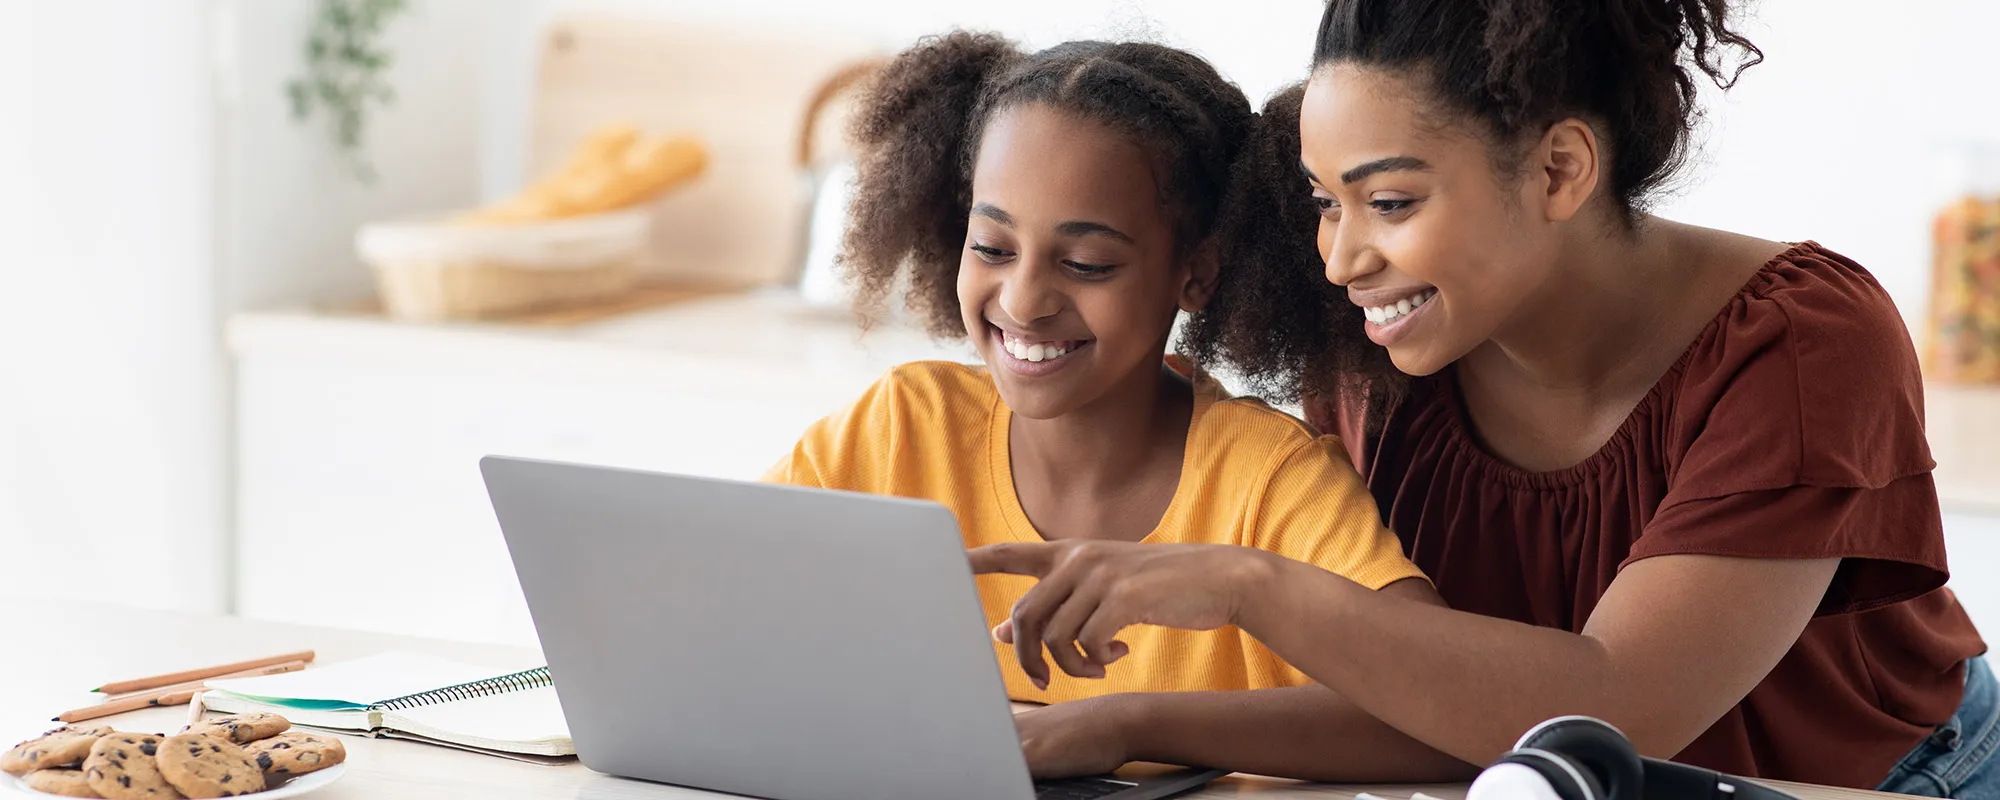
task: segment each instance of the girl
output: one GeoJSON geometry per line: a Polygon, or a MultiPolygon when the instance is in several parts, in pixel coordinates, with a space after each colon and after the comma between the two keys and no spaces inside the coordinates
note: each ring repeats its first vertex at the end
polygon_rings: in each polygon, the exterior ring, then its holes
{"type": "MultiPolygon", "coordinates": [[[[921,43],[890,63],[862,104],[854,131],[862,157],[843,258],[867,302],[877,302],[904,276],[911,303],[940,335],[969,337],[986,368],[934,362],[895,368],[848,409],[814,425],[766,479],[802,485],[930,499],[953,510],[967,545],[1054,541],[1246,546],[1283,555],[1414,603],[1436,603],[1434,591],[1405,557],[1335,442],[1253,399],[1228,398],[1214,381],[1162,360],[1177,311],[1199,312],[1224,270],[1213,240],[1233,168],[1256,119],[1242,93],[1195,55],[1145,43],[1071,42],[1029,56],[995,36],[957,33],[921,43]]],[[[1009,693],[1018,700],[1057,704],[1020,717],[1024,745],[1041,775],[1077,774],[1074,764],[1124,761],[1100,726],[1132,724],[1166,711],[1283,731],[1300,717],[1288,694],[1310,681],[1242,632],[1147,629],[1128,638],[1133,658],[1080,679],[1021,671],[1010,645],[997,645],[1009,693]]],[[[980,594],[990,623],[1000,623],[1030,582],[999,576],[981,579],[980,594]]],[[[1191,729],[1180,743],[1193,763],[1225,755],[1191,729]]]]}
{"type": "MultiPolygon", "coordinates": [[[[1391,525],[1455,610],[1412,604],[1255,550],[1102,549],[1084,572],[1049,545],[976,553],[978,568],[1046,576],[999,634],[1083,646],[1051,649],[1064,672],[1093,674],[1117,653],[1108,643],[1123,624],[1238,625],[1338,694],[1300,748],[1319,753],[1319,777],[1372,774],[1389,761],[1408,779],[1456,777],[1494,758],[1536,721],[1566,713],[1599,716],[1621,728],[1644,754],[1747,775],[1950,797],[2000,797],[1998,693],[1979,636],[1949,591],[1916,359],[1895,307],[1864,268],[1816,243],[1789,244],[1676,223],[1647,214],[1646,202],[1678,173],[1696,117],[1696,77],[1727,84],[1762,55],[1731,27],[1725,0],[1332,0],[1320,25],[1310,82],[1283,102],[1297,111],[1297,138],[1264,170],[1274,197],[1266,227],[1224,244],[1232,270],[1194,334],[1197,347],[1305,395],[1319,425],[1339,431],[1391,525]],[[1373,357],[1406,380],[1347,381],[1348,364],[1373,357]]],[[[1175,760],[1179,752],[1143,731],[1121,748],[1135,758],[1175,760]]],[[[1842,124],[1834,111],[1797,128],[1842,124]]]]}

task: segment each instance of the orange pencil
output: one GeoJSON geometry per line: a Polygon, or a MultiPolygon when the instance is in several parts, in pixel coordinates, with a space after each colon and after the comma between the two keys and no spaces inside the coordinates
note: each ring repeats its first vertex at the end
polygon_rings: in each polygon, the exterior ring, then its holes
{"type": "Polygon", "coordinates": [[[229,674],[294,661],[311,662],[315,657],[314,651],[307,650],[215,666],[109,683],[99,687],[93,691],[111,695],[124,694],[141,690],[161,688],[180,683],[219,677],[229,674]]]}
{"type": "Polygon", "coordinates": [[[69,711],[63,713],[54,718],[58,722],[73,723],[151,707],[182,705],[189,703],[197,690],[185,690],[176,692],[146,696],[136,696],[69,711]]]}
{"type": "Polygon", "coordinates": [[[308,664],[304,661],[291,661],[284,663],[222,675],[200,680],[194,680],[155,688],[138,690],[109,696],[107,700],[116,701],[138,696],[149,696],[185,690],[204,688],[204,684],[210,681],[278,674],[303,670],[308,664]]]}

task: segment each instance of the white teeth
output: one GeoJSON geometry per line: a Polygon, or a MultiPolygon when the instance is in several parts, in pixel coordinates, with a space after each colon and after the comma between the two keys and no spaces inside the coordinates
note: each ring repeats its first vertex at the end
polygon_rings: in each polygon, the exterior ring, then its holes
{"type": "Polygon", "coordinates": [[[1421,307],[1436,296],[1436,289],[1431,289],[1388,305],[1373,307],[1364,307],[1364,316],[1369,322],[1379,325],[1385,325],[1391,323],[1421,307]]]}
{"type": "Polygon", "coordinates": [[[1041,362],[1053,360],[1066,354],[1069,350],[1053,343],[1025,343],[1009,335],[1002,333],[1002,348],[1010,355],[1019,360],[1031,362],[1041,362]]]}

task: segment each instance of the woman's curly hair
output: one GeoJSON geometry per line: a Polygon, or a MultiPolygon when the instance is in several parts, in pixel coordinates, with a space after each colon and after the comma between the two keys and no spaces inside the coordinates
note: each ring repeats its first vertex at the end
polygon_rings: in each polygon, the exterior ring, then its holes
{"type": "MultiPolygon", "coordinates": [[[[1494,164],[1501,174],[1517,174],[1524,140],[1573,115],[1590,121],[1605,143],[1608,195],[1627,230],[1636,229],[1648,203],[1673,182],[1685,162],[1698,121],[1697,79],[1703,76],[1726,88],[1763,54],[1729,25],[1732,2],[1724,0],[1329,0],[1320,22],[1313,68],[1349,63],[1408,76],[1429,90],[1425,100],[1446,118],[1468,124],[1488,141],[1494,164]]],[[[1316,215],[1299,163],[1298,116],[1303,90],[1295,86],[1273,98],[1242,161],[1218,240],[1230,271],[1205,313],[1196,317],[1184,343],[1196,353],[1222,360],[1262,389],[1322,408],[1330,402],[1361,411],[1369,428],[1379,423],[1410,382],[1389,363],[1386,351],[1364,340],[1363,313],[1323,277],[1314,239],[1316,215]]]]}

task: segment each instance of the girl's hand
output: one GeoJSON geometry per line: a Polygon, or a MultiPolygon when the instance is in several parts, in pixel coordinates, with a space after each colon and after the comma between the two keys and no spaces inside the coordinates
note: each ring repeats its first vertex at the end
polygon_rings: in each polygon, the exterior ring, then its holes
{"type": "Polygon", "coordinates": [[[1059,779],[1111,773],[1129,761],[1129,742],[1118,696],[1112,695],[1040,707],[1015,714],[1015,721],[1026,760],[1033,777],[1039,780],[1059,779]]]}
{"type": "Polygon", "coordinates": [[[1046,644],[1055,663],[1072,676],[1102,679],[1105,667],[1127,654],[1128,647],[1114,637],[1128,625],[1145,624],[1205,631],[1236,623],[1248,596],[1267,585],[1280,557],[1252,548],[1220,545],[1156,544],[1072,540],[1056,542],[989,545],[969,552],[974,572],[1031,575],[1040,581],[1014,605],[1010,619],[994,629],[995,639],[1014,644],[1022,668],[1037,686],[1046,688],[1049,672],[1039,644],[1046,644]]]}

